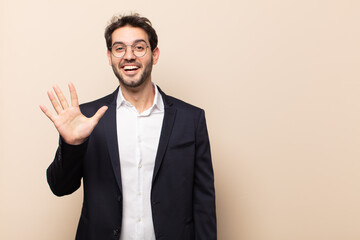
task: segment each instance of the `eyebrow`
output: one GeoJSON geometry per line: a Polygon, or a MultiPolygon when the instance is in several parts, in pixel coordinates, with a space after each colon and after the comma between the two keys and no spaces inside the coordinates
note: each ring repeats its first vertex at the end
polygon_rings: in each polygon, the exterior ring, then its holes
{"type": "MultiPolygon", "coordinates": [[[[132,42],[134,43],[130,44],[132,45],[139,42],[145,42],[147,44],[145,40],[143,39],[138,39],[132,42]]],[[[127,45],[123,42],[121,41],[117,41],[113,43],[112,46],[114,46],[116,44],[122,44],[127,45]]]]}

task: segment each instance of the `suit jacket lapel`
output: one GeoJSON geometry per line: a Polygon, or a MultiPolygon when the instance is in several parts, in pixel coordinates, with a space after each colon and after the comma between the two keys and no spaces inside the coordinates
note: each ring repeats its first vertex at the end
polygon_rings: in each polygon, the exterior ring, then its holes
{"type": "Polygon", "coordinates": [[[163,160],[164,155],[166,151],[171,134],[176,114],[176,109],[173,107],[171,102],[169,98],[163,93],[159,87],[158,88],[159,92],[160,92],[163,99],[164,105],[164,117],[160,136],[158,149],[156,154],[154,170],[152,182],[154,182],[163,160]]]}
{"type": "Polygon", "coordinates": [[[122,192],[121,173],[120,168],[119,153],[117,136],[116,117],[116,101],[119,88],[113,93],[113,98],[109,101],[108,109],[103,117],[103,124],[107,142],[108,150],[112,165],[114,173],[120,192],[122,192]]]}

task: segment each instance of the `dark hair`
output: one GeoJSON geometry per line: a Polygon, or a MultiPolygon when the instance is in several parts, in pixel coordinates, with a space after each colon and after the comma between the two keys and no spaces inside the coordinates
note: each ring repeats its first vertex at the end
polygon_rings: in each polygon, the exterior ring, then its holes
{"type": "Polygon", "coordinates": [[[157,46],[158,42],[158,38],[156,32],[152,26],[150,21],[147,18],[143,17],[136,13],[129,15],[124,15],[114,16],[105,30],[105,38],[108,51],[109,50],[111,50],[112,38],[112,34],[116,29],[129,25],[133,27],[137,27],[143,29],[147,34],[149,39],[150,45],[152,52],[157,46]]]}

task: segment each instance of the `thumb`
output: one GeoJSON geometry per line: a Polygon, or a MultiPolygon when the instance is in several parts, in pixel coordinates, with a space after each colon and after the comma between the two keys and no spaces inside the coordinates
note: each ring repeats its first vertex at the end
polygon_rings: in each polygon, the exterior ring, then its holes
{"type": "Polygon", "coordinates": [[[103,116],[107,110],[109,108],[106,106],[102,106],[94,115],[94,116],[90,118],[93,119],[97,124],[98,122],[103,116]]]}

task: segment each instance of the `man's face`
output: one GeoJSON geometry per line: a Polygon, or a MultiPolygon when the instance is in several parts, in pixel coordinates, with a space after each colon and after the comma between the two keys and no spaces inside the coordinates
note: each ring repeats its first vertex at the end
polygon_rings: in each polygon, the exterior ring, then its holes
{"type": "Polygon", "coordinates": [[[145,56],[139,57],[135,56],[130,46],[127,46],[125,55],[121,58],[118,58],[112,55],[110,51],[107,52],[109,60],[109,64],[112,66],[114,73],[119,80],[121,84],[125,87],[135,88],[140,86],[147,81],[151,81],[151,77],[152,65],[156,65],[159,55],[159,49],[157,48],[151,51],[150,45],[147,33],[140,28],[129,26],[125,26],[115,30],[112,34],[112,47],[114,44],[121,43],[127,45],[131,45],[137,42],[141,41],[145,41],[149,47],[146,52],[145,56]]]}

